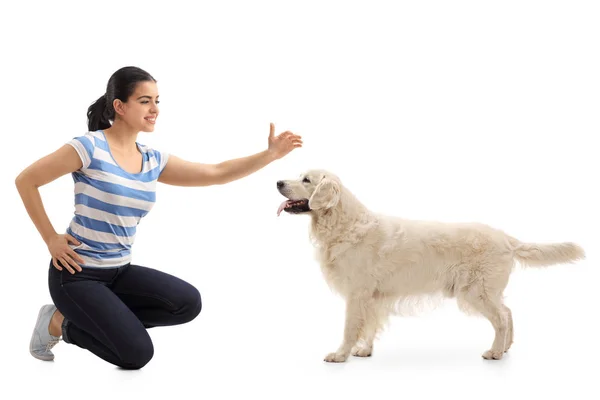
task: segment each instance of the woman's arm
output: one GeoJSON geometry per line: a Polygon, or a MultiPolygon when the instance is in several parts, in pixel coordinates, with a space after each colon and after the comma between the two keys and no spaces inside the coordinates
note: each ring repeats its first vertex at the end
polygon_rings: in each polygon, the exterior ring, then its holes
{"type": "Polygon", "coordinates": [[[205,164],[187,161],[175,156],[170,155],[167,163],[159,178],[159,182],[172,185],[181,186],[207,186],[224,184],[239,179],[259,170],[275,159],[266,151],[246,157],[230,160],[217,164],[205,164]]]}
{"type": "Polygon", "coordinates": [[[302,147],[302,141],[300,136],[287,131],[277,136],[274,135],[274,125],[271,124],[268,149],[249,156],[226,161],[216,164],[208,164],[186,161],[171,155],[159,178],[159,182],[172,185],[183,186],[207,186],[224,184],[247,176],[261,169],[272,162],[286,155],[295,148],[302,147]]]}
{"type": "Polygon", "coordinates": [[[54,152],[38,160],[23,170],[16,178],[15,183],[18,191],[26,209],[30,217],[44,241],[48,244],[50,239],[57,234],[50,221],[44,208],[38,188],[64,175],[77,170],[82,167],[82,162],[78,154],[72,146],[66,144],[54,152]]]}
{"type": "Polygon", "coordinates": [[[19,174],[15,181],[16,186],[27,212],[47,246],[52,258],[53,265],[60,271],[64,267],[72,274],[83,269],[76,262],[83,263],[82,259],[68,246],[69,242],[76,245],[80,244],[76,239],[67,234],[58,234],[53,227],[44,208],[39,191],[40,187],[64,175],[80,169],[83,165],[81,158],[71,145],[66,144],[57,150],[33,163],[19,174]]]}

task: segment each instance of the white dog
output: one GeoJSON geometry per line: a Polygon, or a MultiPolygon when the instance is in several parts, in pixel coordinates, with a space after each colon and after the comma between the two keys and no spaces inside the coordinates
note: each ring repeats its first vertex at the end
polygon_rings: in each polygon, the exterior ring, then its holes
{"type": "Polygon", "coordinates": [[[398,305],[407,299],[419,296],[440,294],[457,300],[459,307],[466,312],[474,312],[487,318],[495,328],[495,337],[490,349],[482,354],[482,358],[499,360],[514,342],[511,310],[503,304],[503,293],[516,260],[526,266],[542,266],[572,262],[586,258],[583,249],[571,242],[551,244],[523,243],[499,230],[482,224],[454,224],[409,220],[373,213],[366,207],[343,185],[338,177],[328,171],[311,170],[296,180],[284,180],[276,182],[279,192],[288,199],[279,206],[278,215],[283,211],[294,214],[307,214],[311,216],[310,234],[315,243],[322,272],[329,286],[345,299],[346,309],[343,342],[336,351],[327,355],[325,362],[345,362],[350,354],[363,357],[372,355],[374,340],[398,305]]]}

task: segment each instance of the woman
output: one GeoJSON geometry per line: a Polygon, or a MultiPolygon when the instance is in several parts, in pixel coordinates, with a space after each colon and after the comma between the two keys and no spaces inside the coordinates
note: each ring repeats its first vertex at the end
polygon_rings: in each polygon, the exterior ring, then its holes
{"type": "Polygon", "coordinates": [[[47,246],[51,256],[49,272],[49,289],[54,304],[44,305],[40,310],[30,344],[31,355],[42,360],[54,360],[52,348],[60,339],[88,350],[108,362],[126,369],[140,369],[153,357],[153,345],[146,328],[182,324],[193,320],[201,311],[201,298],[197,289],[181,279],[159,271],[130,263],[137,223],[150,211],[154,203],[156,182],[184,186],[203,186],[227,183],[248,176],[302,145],[301,137],[290,132],[274,136],[274,127],[271,123],[267,150],[247,157],[212,165],[189,162],[136,142],[138,131],[153,132],[159,110],[156,80],[148,73],[136,67],[125,67],[115,72],[108,82],[106,93],[90,106],[87,113],[89,132],[73,139],[59,149],[30,165],[16,178],[16,185],[28,213],[47,246]],[[70,172],[75,182],[75,214],[64,235],[55,231],[44,209],[38,188],[70,172]]]}

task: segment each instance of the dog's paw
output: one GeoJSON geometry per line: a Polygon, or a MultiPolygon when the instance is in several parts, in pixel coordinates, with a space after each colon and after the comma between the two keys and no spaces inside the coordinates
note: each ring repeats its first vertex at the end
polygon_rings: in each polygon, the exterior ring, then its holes
{"type": "Polygon", "coordinates": [[[482,357],[487,360],[498,360],[502,359],[504,352],[505,351],[499,351],[489,350],[482,354],[482,357]]]}
{"type": "Polygon", "coordinates": [[[372,354],[372,348],[370,347],[354,347],[352,350],[351,354],[354,356],[359,357],[370,357],[372,354]]]}
{"type": "Polygon", "coordinates": [[[324,359],[324,361],[329,362],[339,363],[347,361],[348,355],[347,355],[334,352],[333,353],[329,353],[324,359]]]}

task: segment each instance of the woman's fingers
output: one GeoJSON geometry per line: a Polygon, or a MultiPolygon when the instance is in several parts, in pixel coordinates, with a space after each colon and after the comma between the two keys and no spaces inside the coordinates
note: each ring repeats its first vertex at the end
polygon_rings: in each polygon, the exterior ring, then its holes
{"type": "Polygon", "coordinates": [[[53,257],[52,260],[52,262],[54,266],[57,270],[62,271],[62,267],[59,266],[55,257],[53,257]]]}
{"type": "Polygon", "coordinates": [[[69,248],[68,253],[69,256],[74,260],[79,263],[84,263],[84,260],[73,250],[69,248]]]}
{"type": "Polygon", "coordinates": [[[76,239],[72,236],[68,234],[65,234],[65,236],[67,239],[67,241],[75,245],[79,246],[81,243],[76,239]]]}
{"type": "Polygon", "coordinates": [[[65,259],[61,257],[59,260],[64,267],[72,274],[76,273],[75,272],[71,267],[69,264],[65,259]]]}
{"type": "Polygon", "coordinates": [[[73,268],[79,272],[83,271],[82,270],[82,268],[71,258],[70,254],[66,254],[64,257],[71,266],[73,266],[73,268]]]}

